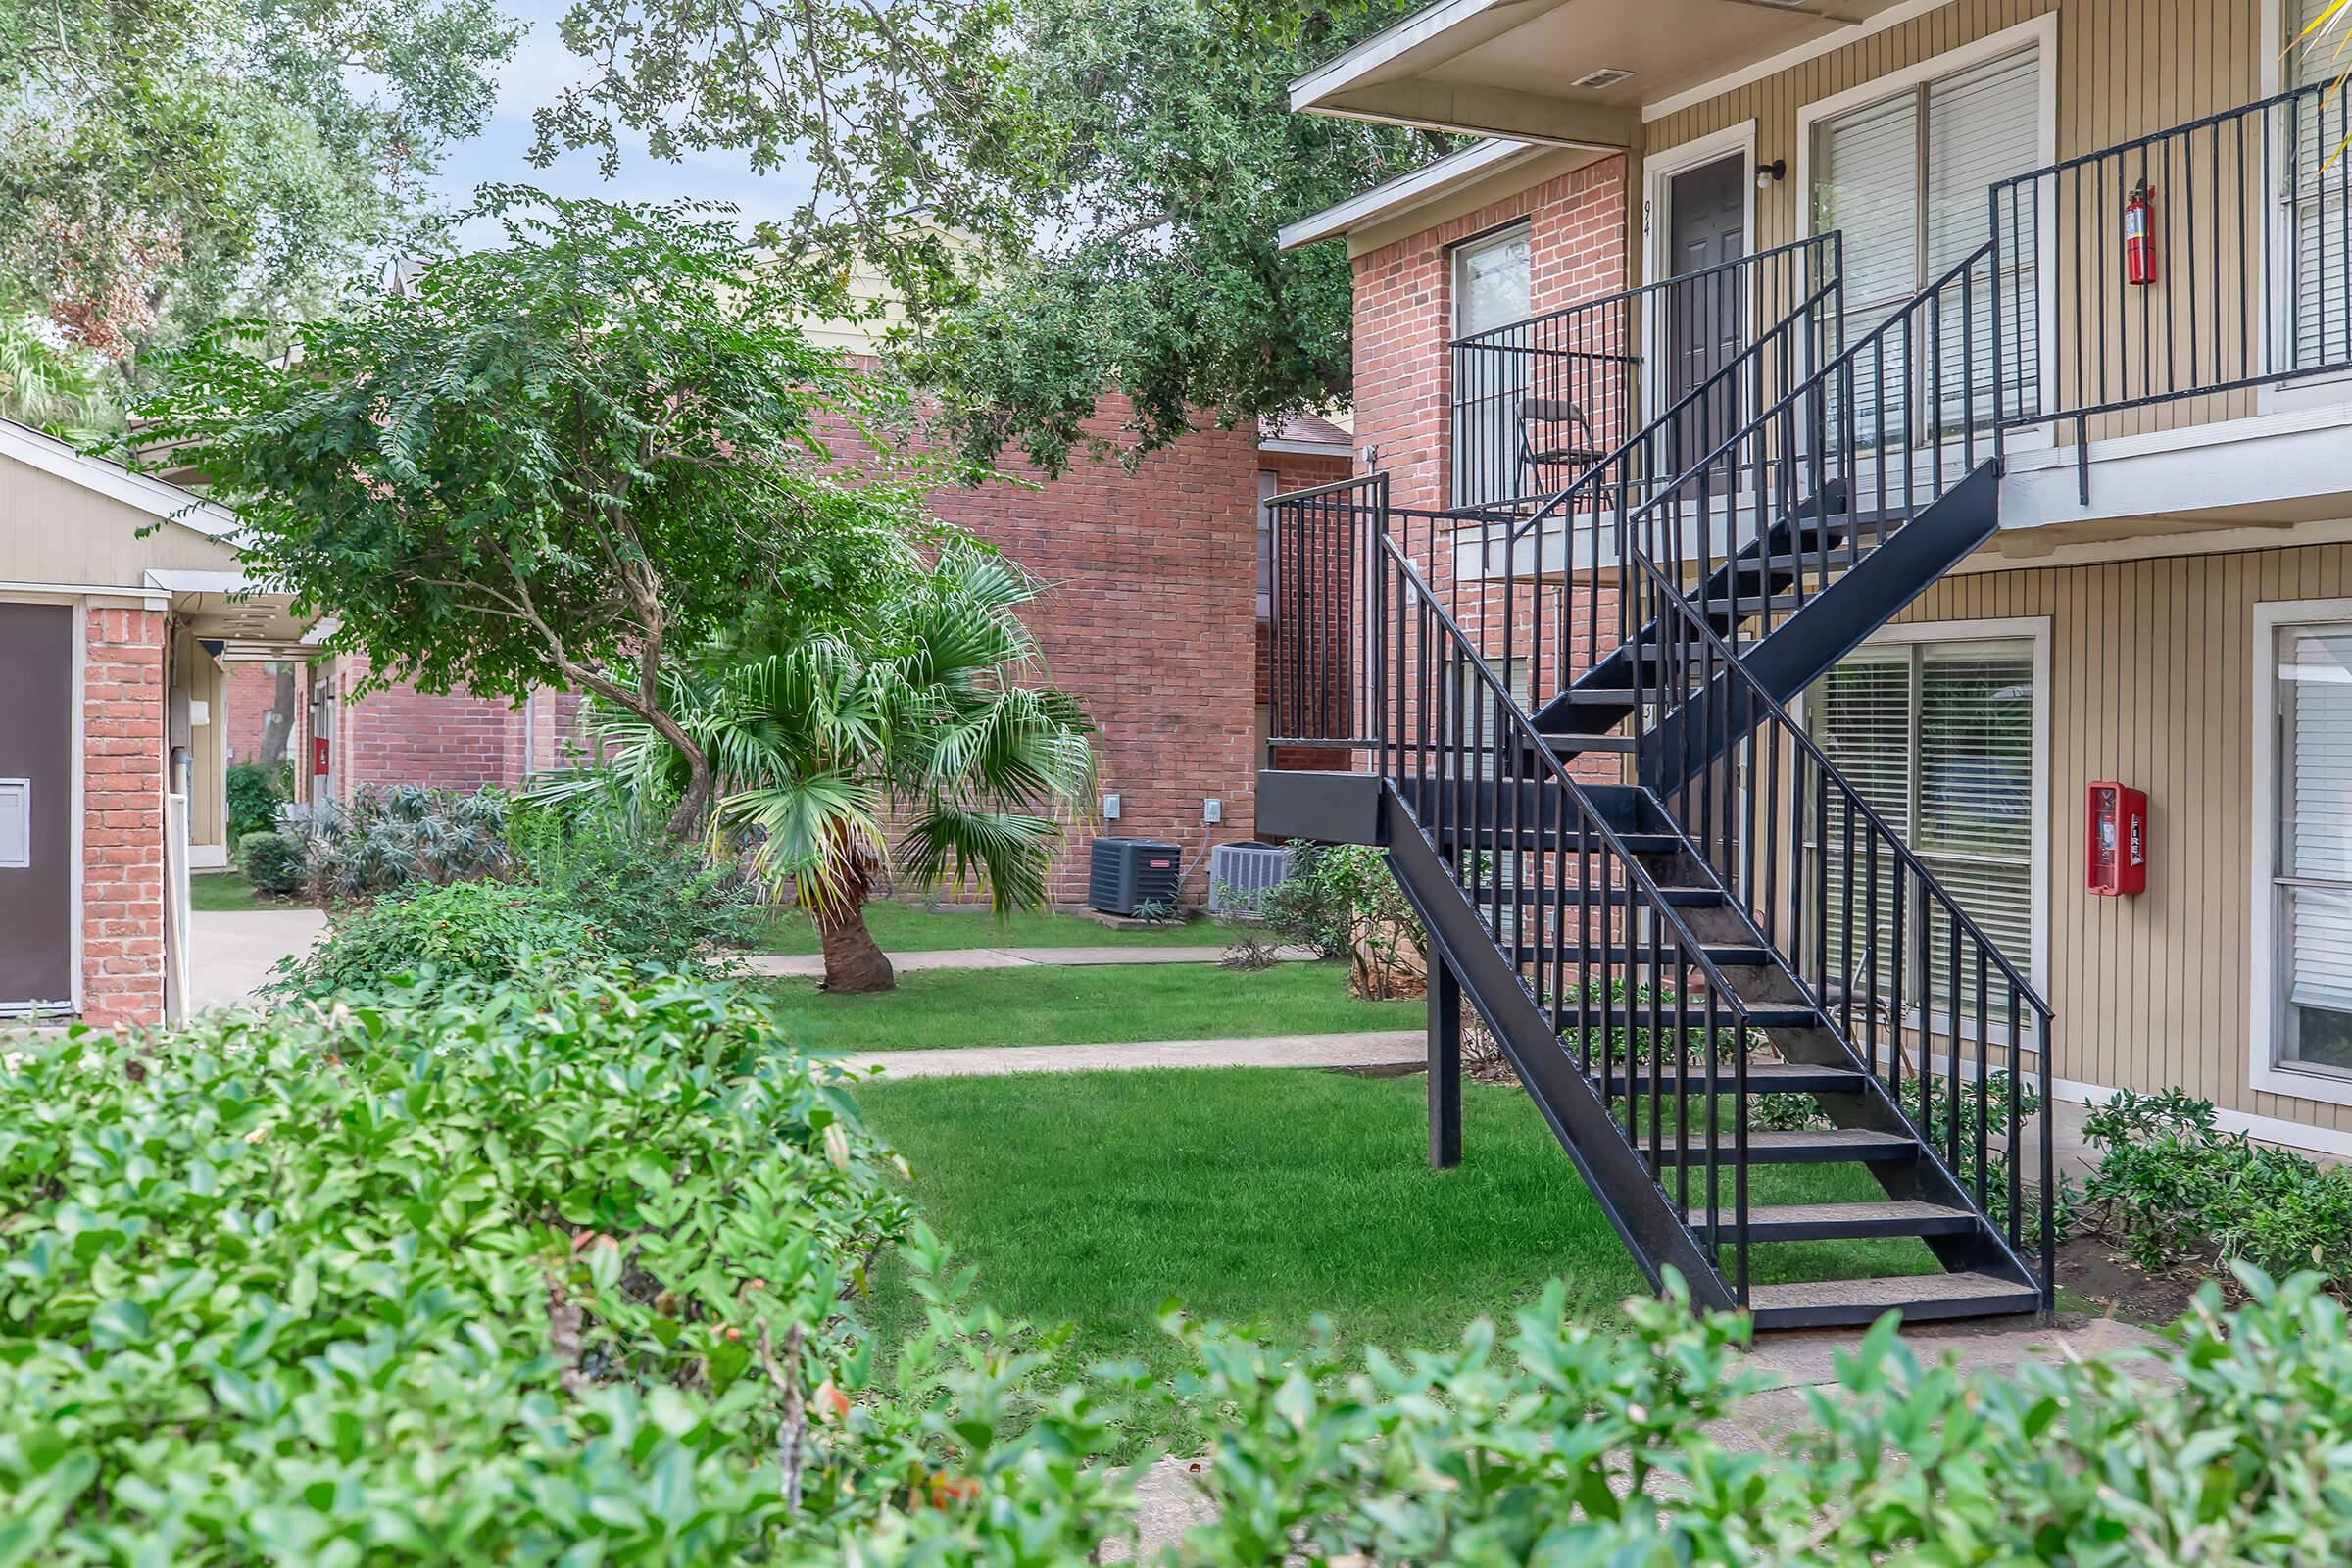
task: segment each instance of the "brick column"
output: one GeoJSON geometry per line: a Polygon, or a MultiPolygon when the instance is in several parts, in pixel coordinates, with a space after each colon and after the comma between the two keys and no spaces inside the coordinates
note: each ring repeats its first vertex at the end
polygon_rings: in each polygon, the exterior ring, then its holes
{"type": "Polygon", "coordinates": [[[106,1028],[162,1021],[165,1004],[165,708],[164,615],[153,610],[96,608],[87,612],[83,698],[82,1016],[106,1028]]]}

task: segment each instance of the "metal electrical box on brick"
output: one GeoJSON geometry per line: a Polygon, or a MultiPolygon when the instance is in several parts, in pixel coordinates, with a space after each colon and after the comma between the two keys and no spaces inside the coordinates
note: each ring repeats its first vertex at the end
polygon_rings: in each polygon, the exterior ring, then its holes
{"type": "Polygon", "coordinates": [[[1171,905],[1176,900],[1181,869],[1181,851],[1176,844],[1147,840],[1100,837],[1092,842],[1088,899],[1090,907],[1112,915],[1132,916],[1145,905],[1171,905]]]}

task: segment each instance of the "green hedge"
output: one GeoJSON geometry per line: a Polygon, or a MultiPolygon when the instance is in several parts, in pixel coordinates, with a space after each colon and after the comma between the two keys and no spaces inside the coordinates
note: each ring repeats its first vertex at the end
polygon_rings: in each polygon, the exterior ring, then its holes
{"type": "MultiPolygon", "coordinates": [[[[798,1058],[759,1005],[716,989],[591,979],[550,994],[466,991],[413,1006],[291,1009],[270,1020],[213,1015],[173,1037],[116,1039],[87,1032],[18,1042],[0,1078],[0,1564],[735,1562],[769,1548],[785,1513],[777,1452],[784,1386],[813,1392],[862,1353],[839,1304],[904,1217],[876,1163],[883,1157],[831,1074],[798,1058]]],[[[808,1461],[811,1497],[856,1492],[821,1451],[808,1461]]]]}

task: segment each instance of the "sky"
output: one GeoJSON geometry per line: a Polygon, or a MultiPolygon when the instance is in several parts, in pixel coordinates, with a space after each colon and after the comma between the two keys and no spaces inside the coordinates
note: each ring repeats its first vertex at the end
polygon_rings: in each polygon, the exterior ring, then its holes
{"type": "Polygon", "coordinates": [[[692,154],[677,164],[652,158],[640,138],[625,138],[617,175],[604,179],[593,148],[569,154],[546,170],[532,167],[525,157],[533,139],[532,111],[554,102],[564,87],[585,79],[587,65],[564,48],[556,27],[567,0],[501,0],[501,9],[528,27],[512,58],[499,71],[500,93],[491,118],[478,137],[450,147],[432,185],[451,207],[465,205],[476,185],[493,181],[528,184],[563,196],[637,202],[689,198],[733,203],[748,220],[784,219],[807,194],[807,182],[790,171],[757,175],[741,156],[721,153],[692,154]]]}

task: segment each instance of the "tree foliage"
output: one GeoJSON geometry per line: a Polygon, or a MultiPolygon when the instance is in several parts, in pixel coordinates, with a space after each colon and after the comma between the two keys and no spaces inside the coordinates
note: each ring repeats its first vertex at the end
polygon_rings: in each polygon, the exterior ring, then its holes
{"type": "Polygon", "coordinates": [[[1005,174],[1042,131],[1002,68],[1001,55],[1014,0],[574,0],[560,24],[560,36],[589,66],[587,78],[536,113],[535,159],[545,164],[566,149],[598,148],[608,174],[617,168],[622,134],[640,134],[657,158],[675,159],[713,148],[741,151],[759,173],[806,173],[810,194],[773,239],[797,265],[824,265],[858,256],[880,265],[897,292],[919,308],[958,286],[957,252],[968,239],[999,242],[1017,232],[1019,215],[1005,174]]]}
{"type": "Polygon", "coordinates": [[[943,392],[947,421],[969,457],[988,460],[1009,445],[1055,472],[1077,452],[1120,451],[1130,459],[1174,441],[1206,415],[1231,424],[1345,403],[1351,389],[1352,274],[1342,245],[1279,249],[1281,226],[1419,166],[1451,144],[1446,137],[1289,111],[1289,79],[1412,9],[1400,0],[1372,0],[1247,14],[1223,0],[1025,0],[1005,62],[1009,88],[1046,127],[1017,190],[1036,243],[992,270],[975,298],[919,328],[906,359],[912,375],[943,392]],[[1084,430],[1102,393],[1120,392],[1133,408],[1126,428],[1106,441],[1084,430]]]}
{"type": "Polygon", "coordinates": [[[292,358],[263,358],[232,322],[170,360],[168,385],[148,403],[156,434],[208,478],[249,530],[249,564],[294,591],[304,612],[338,617],[333,647],[367,653],[375,680],[517,698],[546,685],[595,693],[633,712],[680,748],[691,777],[671,827],[683,837],[708,804],[710,770],[699,746],[659,706],[665,663],[769,599],[869,597],[908,568],[921,514],[907,473],[878,459],[902,407],[838,355],[810,347],[797,322],[826,300],[791,271],[752,264],[721,214],[688,204],[637,209],[491,188],[480,209],[504,222],[505,246],[431,262],[411,280],[354,294],[338,314],[301,325],[292,358]],[[826,437],[864,441],[857,469],[833,463],[826,437]]]}
{"type": "Polygon", "coordinates": [[[1230,0],[935,0],[879,8],[855,0],[714,6],[707,0],[579,0],[563,24],[565,42],[591,60],[591,80],[539,118],[542,157],[580,144],[615,150],[620,129],[642,131],[662,157],[711,147],[741,148],[763,170],[805,165],[815,185],[787,241],[797,255],[860,253],[881,265],[913,323],[902,359],[914,379],[942,393],[945,424],[969,459],[988,462],[1009,445],[1055,472],[1078,451],[1119,450],[1132,458],[1180,437],[1206,411],[1228,423],[1322,407],[1348,395],[1351,275],[1339,246],[1280,252],[1279,226],[1427,162],[1448,138],[1289,112],[1287,81],[1411,10],[1409,0],[1241,7],[1230,0]],[[1103,392],[1122,392],[1135,409],[1128,428],[1104,439],[1081,428],[1103,392]]]}
{"type": "Polygon", "coordinates": [[[495,95],[490,71],[511,52],[516,33],[489,0],[0,0],[0,299],[49,316],[80,343],[115,358],[238,308],[274,318],[316,297],[403,225],[443,147],[479,129],[495,95]]]}

